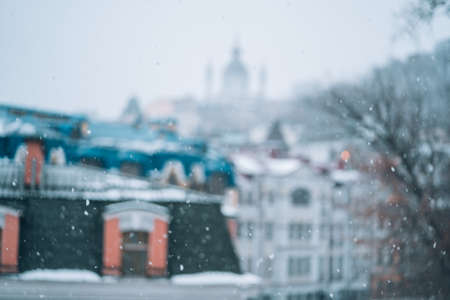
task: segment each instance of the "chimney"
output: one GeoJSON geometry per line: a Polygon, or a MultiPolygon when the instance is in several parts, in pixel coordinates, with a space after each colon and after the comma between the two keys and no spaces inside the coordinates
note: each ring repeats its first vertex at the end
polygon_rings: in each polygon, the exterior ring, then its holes
{"type": "Polygon", "coordinates": [[[30,139],[26,141],[27,151],[25,161],[25,169],[24,180],[25,186],[29,188],[36,187],[39,185],[41,177],[42,169],[44,162],[44,157],[43,153],[42,144],[40,140],[36,139],[30,139]]]}

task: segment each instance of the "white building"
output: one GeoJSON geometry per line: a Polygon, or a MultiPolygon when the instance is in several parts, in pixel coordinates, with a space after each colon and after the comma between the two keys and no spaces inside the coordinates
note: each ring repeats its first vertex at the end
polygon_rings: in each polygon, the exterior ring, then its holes
{"type": "Polygon", "coordinates": [[[238,174],[238,185],[240,193],[237,217],[238,223],[236,247],[241,259],[241,266],[247,271],[258,275],[264,279],[264,294],[271,299],[301,300],[324,299],[365,299],[368,287],[370,265],[373,264],[371,248],[360,242],[371,234],[367,224],[373,224],[370,220],[358,217],[352,202],[358,200],[357,195],[358,190],[362,190],[362,177],[354,171],[335,170],[316,168],[312,165],[293,158],[275,158],[241,153],[231,156],[238,174]]]}

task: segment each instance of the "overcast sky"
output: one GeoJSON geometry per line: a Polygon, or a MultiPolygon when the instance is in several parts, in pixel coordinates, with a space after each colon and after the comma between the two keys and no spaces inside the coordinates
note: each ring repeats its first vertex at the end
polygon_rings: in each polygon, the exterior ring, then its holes
{"type": "Polygon", "coordinates": [[[227,0],[223,1],[65,1],[0,1],[0,102],[70,112],[97,112],[100,117],[116,117],[130,95],[137,95],[143,103],[184,95],[203,96],[205,66],[209,62],[214,66],[214,89],[219,89],[222,69],[230,56],[230,48],[238,41],[251,76],[251,88],[255,89],[258,70],[265,64],[268,76],[267,93],[272,98],[285,98],[292,94],[293,86],[298,83],[318,81],[323,83],[354,78],[393,57],[402,57],[414,51],[430,49],[435,42],[450,36],[450,24],[448,20],[439,19],[415,42],[404,39],[393,43],[392,36],[400,28],[399,17],[395,15],[407,1],[378,0],[374,1],[258,1],[227,0]]]}

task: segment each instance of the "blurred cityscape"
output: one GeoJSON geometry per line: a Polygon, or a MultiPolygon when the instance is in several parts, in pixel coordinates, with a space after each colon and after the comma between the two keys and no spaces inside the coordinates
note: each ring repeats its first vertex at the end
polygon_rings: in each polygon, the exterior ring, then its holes
{"type": "MultiPolygon", "coordinates": [[[[263,64],[250,70],[245,53],[245,41],[234,42],[227,50],[228,60],[225,66],[204,62],[204,95],[171,97],[146,102],[137,94],[123,101],[123,110],[114,120],[107,120],[88,114],[66,112],[63,106],[50,110],[16,104],[13,99],[0,105],[0,299],[212,299],[278,300],[367,299],[450,299],[450,80],[450,39],[443,39],[430,50],[414,53],[402,59],[393,59],[350,81],[327,84],[296,85],[294,96],[275,99],[266,92],[272,81],[269,69],[263,64]]],[[[424,1],[444,8],[450,12],[448,1],[424,1]]]]}

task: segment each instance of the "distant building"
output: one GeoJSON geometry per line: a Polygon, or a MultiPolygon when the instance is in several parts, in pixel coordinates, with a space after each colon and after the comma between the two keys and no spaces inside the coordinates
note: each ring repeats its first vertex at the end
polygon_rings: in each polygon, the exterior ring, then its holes
{"type": "Polygon", "coordinates": [[[232,100],[245,99],[248,95],[249,75],[246,67],[241,60],[241,49],[237,46],[235,46],[232,51],[232,55],[231,60],[225,68],[223,75],[222,97],[232,99],[232,100]]]}
{"type": "Polygon", "coordinates": [[[143,121],[144,117],[141,110],[138,99],[135,97],[131,97],[133,98],[130,98],[119,119],[120,122],[133,126],[139,126],[143,121]]]}
{"type": "Polygon", "coordinates": [[[375,216],[367,214],[366,208],[374,198],[374,190],[378,191],[378,196],[382,195],[378,188],[363,174],[345,167],[350,156],[349,151],[344,151],[339,155],[333,151],[342,147],[328,142],[323,142],[316,145],[296,145],[290,149],[282,123],[278,121],[269,126],[264,139],[253,145],[243,139],[227,150],[236,170],[236,181],[239,193],[239,204],[235,214],[237,225],[235,245],[241,260],[241,264],[245,271],[254,273],[264,279],[263,293],[267,298],[280,300],[365,299],[369,298],[370,274],[375,262],[376,249],[373,245],[376,239],[375,216]]]}
{"type": "Polygon", "coordinates": [[[243,102],[251,102],[261,100],[265,98],[265,91],[267,79],[267,73],[265,67],[261,67],[258,80],[258,89],[254,94],[250,90],[250,82],[251,78],[250,73],[245,63],[242,59],[242,49],[236,44],[231,51],[231,58],[225,66],[223,70],[220,90],[214,93],[213,88],[213,67],[210,63],[206,66],[205,75],[205,97],[207,102],[218,102],[232,104],[243,102]]]}

